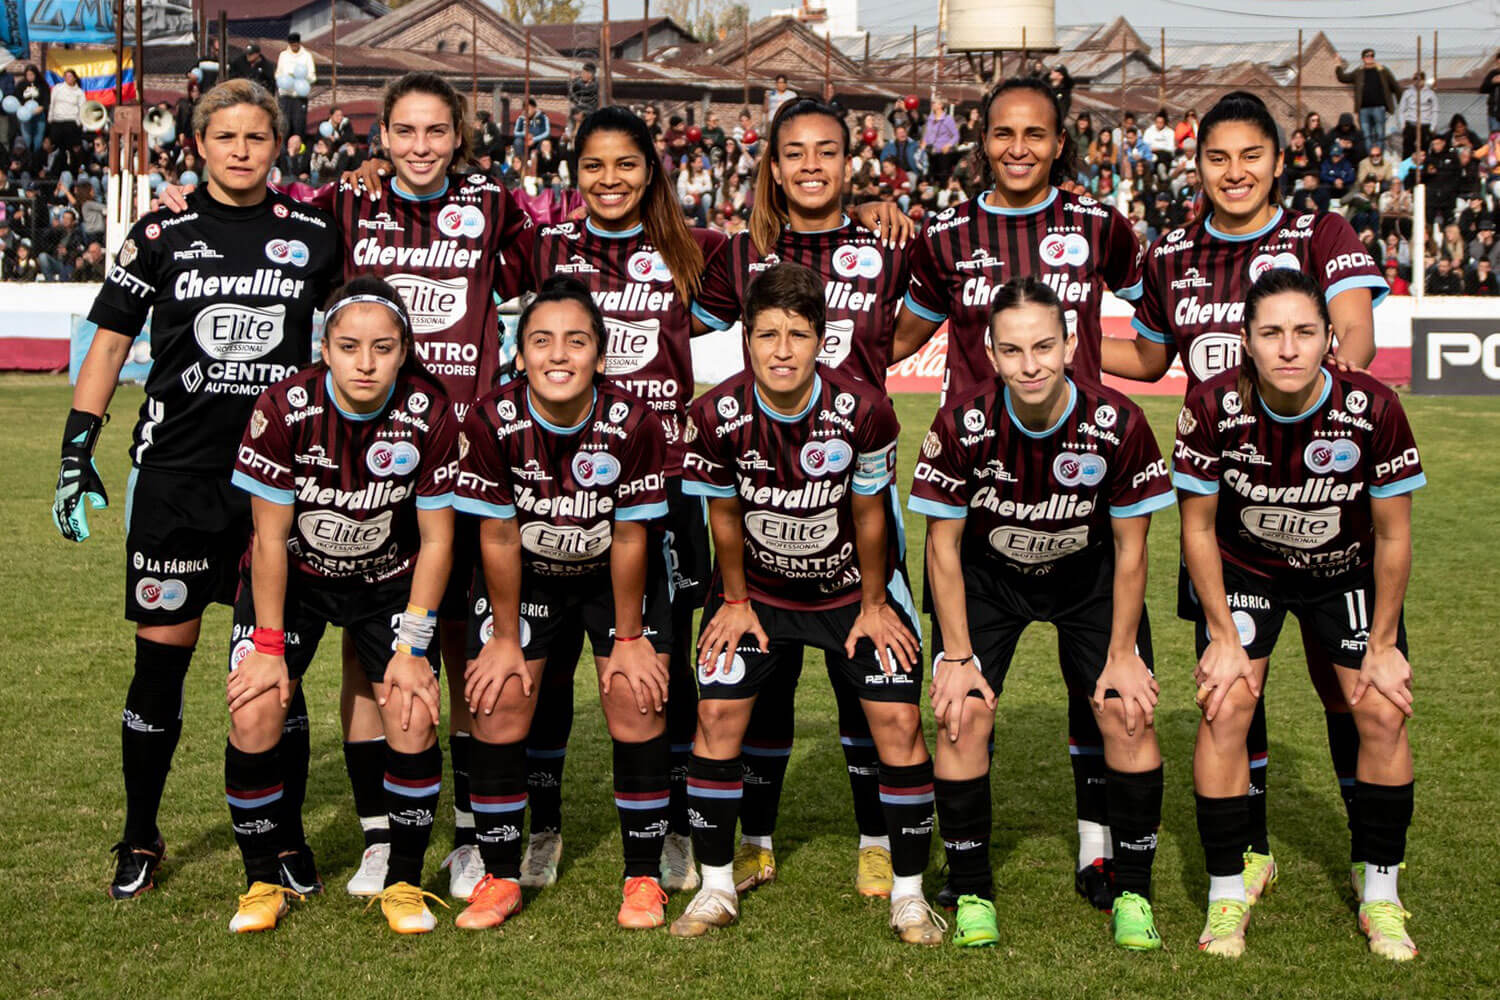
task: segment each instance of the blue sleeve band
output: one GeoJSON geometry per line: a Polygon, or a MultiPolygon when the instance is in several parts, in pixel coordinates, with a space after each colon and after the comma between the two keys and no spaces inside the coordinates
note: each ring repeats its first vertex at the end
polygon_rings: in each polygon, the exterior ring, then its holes
{"type": "Polygon", "coordinates": [[[1138,279],[1135,283],[1122,289],[1115,290],[1114,293],[1118,298],[1133,302],[1138,300],[1143,295],[1143,279],[1138,279]]]}
{"type": "Polygon", "coordinates": [[[1361,287],[1370,289],[1372,298],[1372,308],[1380,303],[1389,293],[1389,287],[1382,277],[1374,275],[1355,275],[1339,280],[1325,290],[1325,300],[1329,303],[1342,292],[1361,287]]]}
{"type": "Polygon", "coordinates": [[[904,306],[920,317],[930,322],[940,323],[947,319],[947,315],[930,310],[916,302],[908,291],[904,299],[904,306]]]}
{"type": "Polygon", "coordinates": [[[967,507],[947,504],[915,496],[911,496],[908,501],[907,508],[913,512],[940,519],[965,519],[967,515],[967,507]]]}
{"type": "Polygon", "coordinates": [[[295,495],[294,491],[272,487],[258,481],[240,471],[236,470],[232,475],[231,480],[232,485],[252,495],[273,503],[286,506],[294,505],[295,495]]]}
{"type": "Polygon", "coordinates": [[[503,519],[515,519],[516,515],[514,504],[493,504],[472,497],[460,496],[454,499],[452,505],[456,511],[484,518],[503,519]]]}
{"type": "Polygon", "coordinates": [[[720,486],[708,483],[683,479],[682,490],[685,495],[712,498],[730,498],[735,496],[736,492],[733,486],[720,486]]]}
{"type": "Polygon", "coordinates": [[[1109,513],[1112,518],[1128,518],[1148,515],[1154,512],[1174,505],[1176,501],[1174,496],[1170,493],[1162,493],[1127,506],[1110,506],[1109,513]]]}
{"type": "Polygon", "coordinates": [[[649,521],[666,517],[668,513],[668,506],[665,500],[656,503],[616,508],[614,516],[615,521],[649,521]]]}
{"type": "Polygon", "coordinates": [[[1388,484],[1369,487],[1369,493],[1372,498],[1381,499],[1403,495],[1414,491],[1428,484],[1424,473],[1417,474],[1388,484]]]}
{"type": "Polygon", "coordinates": [[[877,495],[886,491],[894,479],[894,473],[890,473],[878,480],[872,480],[856,477],[852,482],[851,487],[854,493],[865,496],[877,495]]]}
{"type": "Polygon", "coordinates": [[[733,324],[720,319],[701,307],[695,300],[690,307],[691,315],[698,319],[711,329],[719,331],[729,329],[733,324]]]}
{"type": "Polygon", "coordinates": [[[1216,495],[1220,489],[1218,481],[1208,481],[1189,476],[1179,472],[1173,472],[1172,477],[1173,485],[1181,490],[1201,495],[1216,495]]]}
{"type": "Polygon", "coordinates": [[[1145,325],[1137,318],[1132,318],[1131,326],[1139,335],[1147,340],[1164,345],[1171,343],[1170,338],[1166,334],[1153,330],[1145,325]]]}
{"type": "Polygon", "coordinates": [[[418,510],[438,510],[451,508],[454,504],[454,495],[451,491],[439,495],[427,496],[416,496],[416,506],[418,510]]]}

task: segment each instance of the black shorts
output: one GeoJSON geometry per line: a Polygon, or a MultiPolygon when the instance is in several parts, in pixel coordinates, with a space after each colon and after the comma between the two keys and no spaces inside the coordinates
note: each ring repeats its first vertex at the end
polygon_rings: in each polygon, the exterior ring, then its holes
{"type": "MultiPolygon", "coordinates": [[[[1226,594],[1242,645],[1251,659],[1268,658],[1276,644],[1286,613],[1290,611],[1300,622],[1305,638],[1324,650],[1333,664],[1359,670],[1366,649],[1369,625],[1375,606],[1374,576],[1368,571],[1347,575],[1343,580],[1319,581],[1315,589],[1300,590],[1224,562],[1223,571],[1226,594]]],[[[1200,610],[1195,623],[1195,638],[1198,653],[1201,657],[1210,639],[1200,610]]],[[[1408,650],[1403,611],[1398,620],[1396,646],[1405,656],[1408,650]]]]}
{"type": "MultiPolygon", "coordinates": [[[[1093,567],[1085,566],[1055,574],[1046,585],[1032,578],[966,564],[963,570],[970,641],[983,677],[997,695],[1001,692],[1021,633],[1032,622],[1050,622],[1057,628],[1059,665],[1070,694],[1091,697],[1107,660],[1112,628],[1114,564],[1112,558],[1100,558],[1093,567]]],[[[1136,651],[1148,668],[1155,671],[1148,612],[1143,607],[1136,638],[1136,651]]],[[[935,669],[944,647],[937,615],[932,616],[935,669]]],[[[1119,696],[1111,688],[1105,695],[1119,696]]]]}
{"type": "MultiPolygon", "coordinates": [[[[596,659],[610,656],[614,642],[615,611],[612,584],[608,573],[566,582],[540,578],[523,571],[520,610],[520,642],[525,660],[545,659],[559,640],[574,641],[579,630],[587,634],[596,659]]],[[[672,640],[672,610],[665,561],[652,560],[648,565],[642,622],[644,634],[657,653],[670,653],[672,640]]],[[[469,617],[468,656],[472,661],[493,634],[493,615],[482,580],[476,579],[475,594],[469,617]]]]}
{"type": "Polygon", "coordinates": [[[468,618],[469,598],[472,581],[479,563],[479,526],[482,518],[455,511],[452,556],[452,563],[447,585],[437,610],[439,619],[443,621],[464,621],[468,618]]]}
{"type": "MultiPolygon", "coordinates": [[[[909,674],[897,668],[890,674],[885,673],[869,639],[860,639],[852,659],[845,652],[845,641],[859,613],[859,601],[841,607],[817,611],[801,611],[775,607],[754,599],[751,604],[769,640],[769,651],[761,651],[750,637],[742,637],[728,664],[698,665],[699,699],[742,699],[756,696],[768,683],[786,672],[800,673],[804,646],[823,650],[831,682],[844,685],[863,700],[919,704],[923,685],[920,658],[909,674]]],[[[908,584],[903,574],[896,574],[888,588],[889,604],[920,642],[921,633],[908,584]]],[[[702,621],[706,625],[724,601],[716,591],[705,608],[702,621]]]]}
{"type": "Polygon", "coordinates": [[[252,528],[250,496],[230,483],[227,476],[197,476],[136,467],[131,471],[126,494],[126,619],[147,626],[175,625],[199,619],[209,603],[234,603],[241,561],[246,552],[252,528]]]}
{"type": "MultiPolygon", "coordinates": [[[[409,574],[376,584],[357,582],[321,583],[295,571],[289,573],[284,611],[285,657],[291,678],[301,678],[312,661],[327,625],[342,627],[354,640],[357,658],[368,680],[373,684],[381,683],[396,645],[396,629],[409,601],[411,578],[409,574]]],[[[253,591],[248,573],[241,577],[239,592],[234,604],[230,660],[231,671],[253,650],[252,633],[255,626],[253,591]]],[[[436,636],[427,657],[437,675],[436,636]]]]}
{"type": "Polygon", "coordinates": [[[667,480],[668,514],[664,522],[665,542],[670,569],[671,601],[674,608],[696,609],[702,606],[707,596],[712,570],[712,556],[707,526],[705,504],[702,498],[684,495],[680,476],[669,476],[667,480]]]}

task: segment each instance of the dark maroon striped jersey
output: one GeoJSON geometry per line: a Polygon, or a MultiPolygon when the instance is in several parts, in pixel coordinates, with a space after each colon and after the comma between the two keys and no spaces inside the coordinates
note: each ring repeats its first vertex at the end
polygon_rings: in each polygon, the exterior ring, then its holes
{"type": "MultiPolygon", "coordinates": [[[[685,434],[687,449],[683,467],[683,493],[710,498],[737,498],[742,512],[745,549],[744,569],[750,596],[767,604],[801,611],[840,607],[860,600],[861,579],[850,492],[871,496],[887,490],[894,476],[899,425],[890,399],[844,372],[819,365],[808,407],[795,417],[777,413],[761,402],[750,371],[737,374],[693,401],[685,434]]],[[[888,550],[896,528],[887,524],[888,550]]],[[[895,569],[888,555],[887,576],[895,569]]]]}
{"type": "Polygon", "coordinates": [[[1132,324],[1140,336],[1165,345],[1182,358],[1190,389],[1208,378],[1239,365],[1244,299],[1253,282],[1270,268],[1288,268],[1302,271],[1318,279],[1329,302],[1347,289],[1368,288],[1376,304],[1389,292],[1380,271],[1347,221],[1339,214],[1323,212],[1289,217],[1280,209],[1264,228],[1241,236],[1223,234],[1207,218],[1161,236],[1147,253],[1142,292],[1132,324]]]}
{"type": "Polygon", "coordinates": [[[613,528],[615,521],[655,521],[667,514],[664,470],[665,441],[660,421],[646,402],[606,381],[597,388],[589,414],[573,428],[548,423],[531,405],[527,381],[522,377],[490,391],[471,409],[459,441],[460,469],[455,505],[458,510],[481,517],[517,520],[525,569],[550,579],[575,579],[590,574],[608,574],[613,528]]]}
{"type": "Polygon", "coordinates": [[[130,229],[88,315],[98,327],[133,341],[150,315],[152,365],[133,438],[131,457],[136,466],[221,477],[233,468],[236,446],[258,396],[269,386],[289,376],[311,361],[314,316],[338,280],[339,236],[329,215],[273,192],[257,206],[239,207],[217,202],[201,186],[190,195],[182,214],[163,210],[147,214],[130,229]]]}
{"type": "Polygon", "coordinates": [[[904,305],[931,322],[949,321],[949,334],[943,391],[958,398],[974,387],[990,383],[996,377],[986,351],[990,303],[1002,285],[1014,279],[1034,275],[1049,285],[1062,301],[1069,331],[1079,337],[1071,371],[1091,381],[1099,381],[1102,330],[1099,311],[1106,287],[1131,302],[1139,297],[1143,250],[1128,220],[1114,209],[1087,196],[1054,189],[1040,205],[1022,210],[999,209],[987,204],[988,191],[934,215],[910,254],[911,281],[904,305]]]}
{"type": "Polygon", "coordinates": [[[1034,576],[1062,575],[1074,568],[1114,558],[1111,519],[1145,516],[1175,503],[1167,470],[1144,414],[1126,395],[1096,383],[1069,379],[1067,412],[1051,427],[1038,433],[1023,426],[1012,409],[1009,389],[999,381],[942,406],[921,446],[908,507],[928,517],[965,520],[962,549],[965,561],[1034,576]]]}
{"type": "MultiPolygon", "coordinates": [[[[528,236],[531,287],[535,289],[554,274],[570,274],[588,286],[605,319],[609,334],[605,360],[607,377],[612,383],[646,400],[658,414],[667,443],[667,470],[675,476],[682,462],[681,429],[694,388],[690,343],[691,331],[690,303],[680,301],[669,267],[639,226],[617,233],[597,229],[589,222],[572,221],[535,230],[534,237],[528,236]]],[[[706,261],[713,258],[726,237],[712,230],[692,229],[706,261]]]]}
{"type": "Polygon", "coordinates": [[[1320,393],[1304,413],[1288,418],[1270,412],[1259,398],[1247,403],[1236,390],[1238,371],[1223,372],[1189,392],[1178,421],[1172,480],[1181,492],[1218,496],[1216,525],[1221,555],[1227,561],[1261,575],[1292,582],[1336,578],[1370,566],[1374,553],[1370,500],[1404,495],[1425,485],[1426,479],[1407,418],[1394,392],[1371,376],[1325,368],[1320,393]]]}
{"type": "Polygon", "coordinates": [[[420,372],[400,372],[384,407],[367,415],[347,412],[338,405],[327,368],[318,364],[270,387],[258,400],[240,444],[232,483],[255,496],[294,508],[293,523],[288,542],[289,566],[306,576],[326,580],[376,583],[407,574],[414,568],[420,542],[416,511],[450,508],[457,476],[456,423],[440,383],[420,372]]]}
{"type": "Polygon", "coordinates": [[[708,263],[701,290],[692,307],[693,315],[713,329],[726,329],[743,318],[743,305],[751,281],[761,272],[785,260],[807,267],[825,281],[826,331],[818,361],[883,388],[890,363],[896,308],[907,288],[909,277],[905,249],[886,249],[875,234],[845,217],[840,228],[818,232],[797,232],[784,228],[773,251],[761,258],[748,232],[733,235],[708,263]]]}
{"type": "Polygon", "coordinates": [[[399,193],[393,180],[379,201],[373,201],[358,187],[341,183],[333,193],[332,209],[346,240],[345,278],[374,274],[392,284],[401,295],[411,317],[417,355],[427,370],[442,382],[460,423],[471,402],[495,385],[502,360],[498,302],[520,294],[522,262],[515,247],[519,235],[532,227],[531,219],[511,198],[505,187],[482,174],[451,175],[442,193],[420,199],[399,193]]]}

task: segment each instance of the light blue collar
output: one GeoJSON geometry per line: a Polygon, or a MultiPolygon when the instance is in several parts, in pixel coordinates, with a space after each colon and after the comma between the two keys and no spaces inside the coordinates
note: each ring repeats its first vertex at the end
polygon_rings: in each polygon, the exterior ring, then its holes
{"type": "Polygon", "coordinates": [[[793,423],[802,420],[810,413],[821,393],[822,383],[820,374],[816,373],[807,405],[798,414],[788,415],[779,412],[770,407],[761,397],[758,386],[754,390],[754,394],[757,405],[761,411],[774,420],[784,423],[793,423]]]}
{"type": "Polygon", "coordinates": [[[1004,388],[1003,395],[1006,412],[1013,425],[1027,436],[1036,439],[1047,437],[1056,432],[1070,417],[1076,405],[1076,388],[1072,380],[1064,376],[1068,387],[1068,402],[1064,412],[1053,425],[1041,431],[1032,431],[1020,420],[1014,411],[1009,387],[1004,388]]]}
{"type": "Polygon", "coordinates": [[[987,189],[979,194],[977,201],[983,210],[993,215],[1010,216],[1021,216],[1032,215],[1045,209],[1054,203],[1058,195],[1057,187],[1051,187],[1047,196],[1042,202],[1036,205],[1020,208],[1009,208],[992,206],[987,199],[994,189],[987,189]]]}
{"type": "Polygon", "coordinates": [[[1214,227],[1212,223],[1212,213],[1205,219],[1204,226],[1207,232],[1215,238],[1233,242],[1242,242],[1254,240],[1263,236],[1280,224],[1284,216],[1284,210],[1278,207],[1275,214],[1267,224],[1253,232],[1240,235],[1233,235],[1224,233],[1214,227]]]}
{"type": "Polygon", "coordinates": [[[792,230],[789,224],[785,227],[786,231],[794,233],[798,235],[816,235],[837,232],[847,228],[851,225],[851,219],[847,214],[841,215],[841,222],[833,228],[820,230],[792,230]]]}
{"type": "Polygon", "coordinates": [[[583,429],[593,417],[594,410],[597,404],[597,387],[593,391],[593,396],[589,409],[582,420],[577,424],[571,427],[562,427],[551,423],[541,416],[533,404],[529,387],[526,393],[527,407],[530,415],[538,424],[548,431],[561,435],[569,435],[577,433],[583,429]]]}
{"type": "Polygon", "coordinates": [[[380,406],[367,413],[360,413],[348,411],[339,405],[330,372],[325,372],[325,387],[329,398],[337,412],[343,417],[358,422],[367,422],[376,418],[384,411],[394,393],[396,383],[392,384],[380,406]]]}
{"type": "Polygon", "coordinates": [[[639,223],[628,229],[620,231],[605,230],[596,226],[591,218],[585,220],[586,229],[591,234],[598,237],[608,239],[622,239],[634,237],[641,235],[643,231],[643,224],[639,223]]]}
{"type": "Polygon", "coordinates": [[[1257,393],[1261,408],[1271,419],[1279,423],[1288,424],[1299,422],[1305,420],[1323,407],[1331,396],[1332,379],[1326,370],[1320,368],[1320,374],[1323,380],[1322,388],[1314,402],[1303,412],[1292,416],[1285,416],[1272,411],[1265,403],[1263,395],[1257,393]]]}
{"type": "Polygon", "coordinates": [[[442,189],[427,195],[416,195],[403,190],[399,184],[397,178],[393,177],[390,183],[391,190],[397,196],[405,200],[416,202],[426,202],[436,200],[447,194],[449,187],[449,180],[445,177],[442,189]]]}

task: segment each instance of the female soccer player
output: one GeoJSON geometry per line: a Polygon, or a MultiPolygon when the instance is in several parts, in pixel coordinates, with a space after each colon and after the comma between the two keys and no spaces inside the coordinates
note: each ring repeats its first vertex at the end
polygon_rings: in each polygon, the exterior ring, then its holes
{"type": "Polygon", "coordinates": [[[470,412],[463,438],[458,506],[479,518],[486,597],[476,604],[465,690],[475,722],[470,791],[486,874],[456,922],[463,929],[496,927],[521,909],[521,825],[527,802],[527,738],[544,669],[555,645],[577,653],[571,635],[586,631],[593,647],[605,717],[614,746],[614,785],[624,850],[625,882],[617,923],[628,928],[661,927],[666,896],[657,880],[669,805],[669,750],[666,733],[671,616],[670,581],[660,537],[653,539],[649,525],[668,513],[664,468],[666,444],[660,421],[649,403],[605,380],[607,324],[583,283],[566,276],[550,279],[521,316],[518,358],[525,376],[488,393],[470,412]]]}
{"type": "MultiPolygon", "coordinates": [[[[105,508],[108,498],[91,458],[130,345],[150,314],[153,364],[135,431],[126,501],[126,618],[136,623],[135,666],[123,713],[122,744],[127,816],[109,895],[128,900],[151,888],[166,848],[156,820],[161,796],[182,726],[183,685],[207,604],[232,600],[236,569],[250,534],[249,500],[229,485],[236,442],[259,392],[309,362],[313,313],[338,278],[337,234],[328,216],[268,191],[265,181],[280,149],[282,124],[274,97],[242,79],[218,85],[199,101],[192,121],[207,180],[187,201],[187,213],[151,212],[132,228],[88,317],[99,329],[80,371],[65,429],[53,517],[64,538],[80,542],[88,537],[87,507],[105,508]]],[[[287,827],[298,848],[281,873],[287,884],[303,892],[320,889],[310,850],[300,840],[300,806],[306,782],[308,746],[305,705],[297,692],[289,708],[285,742],[287,827]]]]}
{"type": "Polygon", "coordinates": [[[779,673],[800,666],[803,645],[819,647],[833,664],[833,681],[857,691],[878,752],[880,798],[890,836],[892,861],[891,925],[906,943],[940,944],[944,924],[925,902],[921,881],[931,841],[932,765],[921,735],[919,643],[910,592],[895,570],[887,527],[898,427],[890,400],[840,371],[815,363],[825,331],[824,285],[810,270],[782,262],[764,271],[751,285],[744,308],[749,367],[694,402],[686,432],[685,492],[707,498],[717,561],[716,587],[706,605],[699,643],[699,719],[688,776],[695,851],[702,862],[702,888],[671,927],[676,936],[698,936],[738,919],[732,851],[743,783],[741,748],[756,696],[779,673]]]}
{"type": "Polygon", "coordinates": [[[286,772],[277,747],[290,695],[310,663],[326,625],[335,624],[352,636],[362,665],[377,693],[386,735],[383,783],[392,847],[380,904],[390,926],[397,933],[425,933],[436,925],[421,889],[421,872],[440,789],[442,761],[436,742],[439,689],[429,651],[435,639],[436,611],[452,562],[456,426],[440,383],[426,374],[415,357],[410,320],[394,286],[369,276],[347,283],[328,304],[320,363],[281,381],[261,395],[244,432],[231,481],[250,496],[255,525],[250,564],[236,600],[228,692],[231,726],[225,754],[226,795],[249,886],[229,927],[236,933],[272,929],[296,892],[276,882],[279,855],[296,847],[278,824],[286,772]]]}
{"type": "MultiPolygon", "coordinates": [[[[1101,342],[1100,305],[1106,288],[1131,301],[1140,295],[1141,249],[1128,220],[1111,207],[1058,187],[1075,179],[1075,153],[1053,94],[1044,81],[1011,78],[989,92],[981,108],[985,129],[979,156],[984,189],[979,196],[934,216],[911,254],[911,284],[895,334],[893,357],[898,361],[917,351],[946,319],[949,325],[943,391],[954,399],[994,378],[986,348],[990,304],[1005,282],[1032,275],[1050,286],[1063,304],[1069,332],[1079,339],[1070,367],[1075,376],[1097,382],[1101,342]]],[[[1095,906],[1106,911],[1113,896],[1108,880],[1109,834],[1106,827],[1102,741],[1085,690],[1069,687],[1069,750],[1075,781],[1079,842],[1074,888],[1095,906]]]]}
{"type": "MultiPolygon", "coordinates": [[[[1109,373],[1150,382],[1164,376],[1175,354],[1181,356],[1190,389],[1218,373],[1238,367],[1244,295],[1256,278],[1272,267],[1294,267],[1318,279],[1328,304],[1339,362],[1363,368],[1374,358],[1373,307],[1388,291],[1376,265],[1344,218],[1336,213],[1305,214],[1290,219],[1280,206],[1277,193],[1283,165],[1278,130],[1264,104],[1252,95],[1236,91],[1222,98],[1202,119],[1196,156],[1208,209],[1203,217],[1160,238],[1147,255],[1142,294],[1133,323],[1138,335],[1134,340],[1105,339],[1102,365],[1109,373]]],[[[1304,646],[1310,674],[1324,704],[1330,751],[1353,829],[1352,797],[1359,733],[1321,644],[1304,628],[1304,646]]],[[[1249,732],[1251,779],[1251,829],[1245,867],[1248,896],[1252,904],[1278,881],[1266,829],[1267,742],[1264,703],[1258,701],[1249,732]]],[[[1201,615],[1183,573],[1180,577],[1179,614],[1192,621],[1201,615]]],[[[1356,842],[1352,861],[1357,863],[1362,855],[1356,842]]]]}
{"type": "Polygon", "coordinates": [[[1413,703],[1402,608],[1411,564],[1411,492],[1426,484],[1418,451],[1396,395],[1376,379],[1324,363],[1332,346],[1333,322],[1322,282],[1298,270],[1274,268],[1254,282],[1245,299],[1240,364],[1190,391],[1179,419],[1173,478],[1181,497],[1183,554],[1202,611],[1196,629],[1198,702],[1202,710],[1194,758],[1198,821],[1210,878],[1208,916],[1199,949],[1233,958],[1243,953],[1249,912],[1241,852],[1250,835],[1245,738],[1285,614],[1294,613],[1331,662],[1360,734],[1352,821],[1363,877],[1355,882],[1360,927],[1374,953],[1399,962],[1416,956],[1396,887],[1414,804],[1412,760],[1405,722],[1413,703]]]}
{"type": "MultiPolygon", "coordinates": [[[[693,309],[695,331],[727,329],[739,320],[750,280],[777,261],[791,261],[809,268],[824,281],[828,326],[817,360],[862,380],[878,392],[884,387],[898,302],[909,282],[905,251],[846,216],[842,194],[849,180],[850,135],[842,114],[824,103],[804,98],[783,105],[770,125],[766,155],[759,164],[750,231],[735,235],[711,258],[693,309]]],[[[742,892],[776,878],[772,838],[792,742],[795,692],[801,662],[781,673],[756,701],[744,743],[745,790],[741,813],[741,841],[735,856],[735,886],[742,892]]],[[[855,887],[863,895],[888,896],[891,887],[890,848],[878,797],[877,756],[867,722],[853,691],[836,683],[840,740],[845,755],[860,838],[855,887]]],[[[902,559],[905,554],[898,507],[893,507],[892,533],[896,533],[902,559]]],[[[881,232],[892,236],[891,219],[882,219],[881,232]]]]}
{"type": "Polygon", "coordinates": [[[991,820],[988,749],[997,699],[1021,633],[1031,621],[1051,622],[1057,627],[1060,665],[1071,690],[1087,690],[1104,743],[1106,819],[1114,842],[1113,929],[1116,942],[1131,951],[1161,948],[1148,899],[1163,790],[1163,771],[1153,723],[1158,686],[1151,673],[1152,650],[1144,602],[1147,533],[1151,513],[1174,503],[1167,472],[1142,411],[1123,394],[1065,374],[1079,339],[1068,331],[1062,302],[1040,278],[1026,277],[1005,283],[992,303],[988,351],[1001,383],[949,398],[924,440],[909,507],[929,518],[927,558],[934,608],[932,705],[938,724],[935,788],[952,892],[958,894],[956,945],[989,946],[998,942],[989,855],[991,820]]]}

